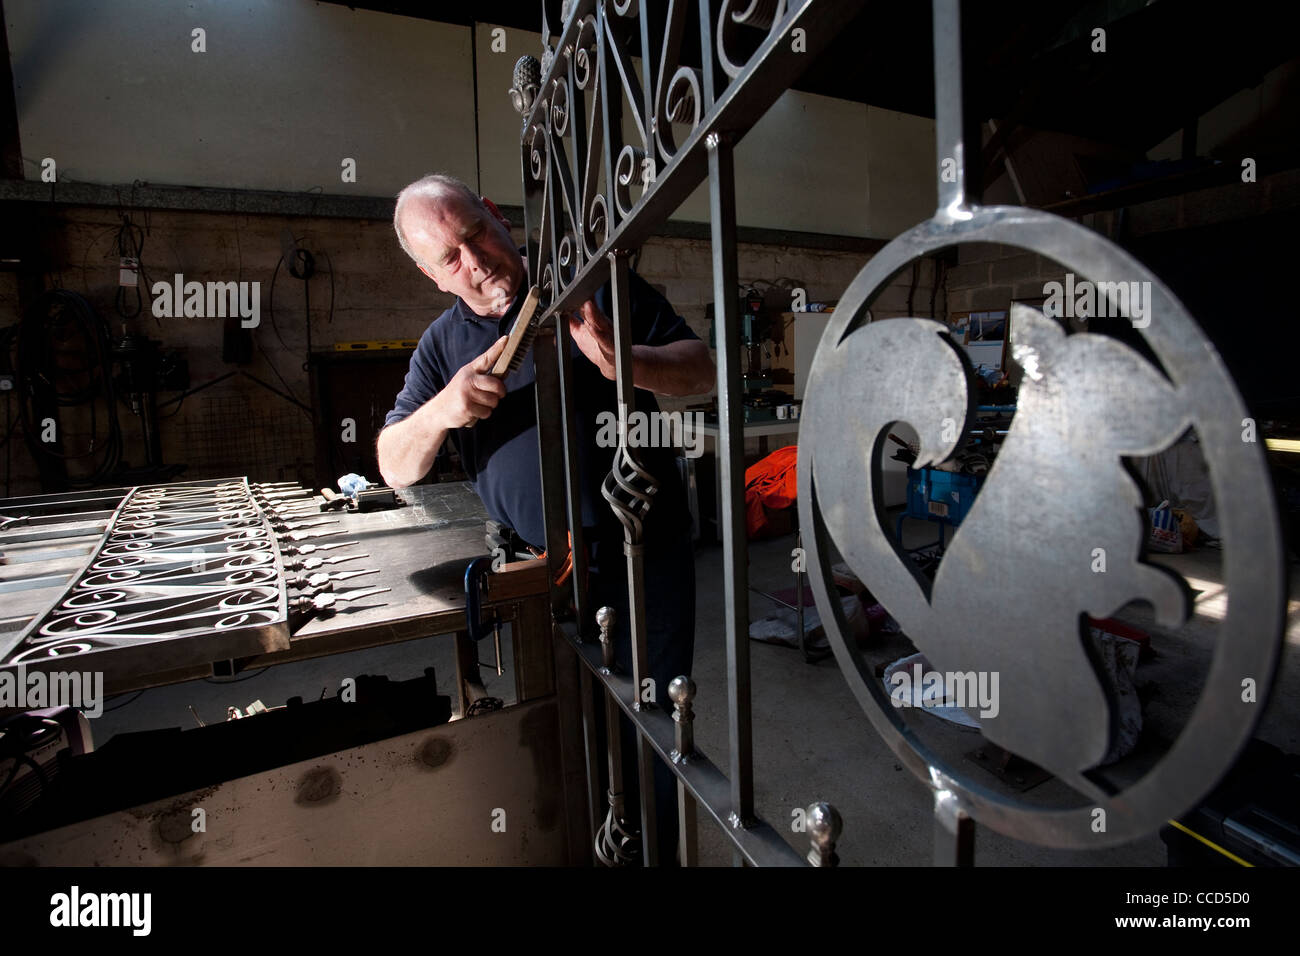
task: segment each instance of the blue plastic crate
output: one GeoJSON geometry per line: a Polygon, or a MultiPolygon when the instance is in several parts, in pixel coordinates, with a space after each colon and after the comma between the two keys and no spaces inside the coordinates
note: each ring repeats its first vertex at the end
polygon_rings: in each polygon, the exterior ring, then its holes
{"type": "Polygon", "coordinates": [[[981,482],[981,477],[927,468],[917,469],[908,468],[908,478],[906,515],[913,518],[940,521],[956,526],[963,520],[973,503],[981,482]]]}

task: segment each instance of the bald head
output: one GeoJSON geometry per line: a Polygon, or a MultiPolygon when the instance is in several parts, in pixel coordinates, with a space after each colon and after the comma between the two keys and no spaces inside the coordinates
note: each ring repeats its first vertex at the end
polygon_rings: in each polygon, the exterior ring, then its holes
{"type": "Polygon", "coordinates": [[[484,316],[504,314],[508,310],[526,273],[521,258],[510,235],[508,223],[492,203],[482,198],[459,179],[437,173],[414,182],[398,193],[393,222],[401,247],[442,290],[459,296],[475,313],[484,316]]]}
{"type": "Polygon", "coordinates": [[[421,267],[427,266],[411,246],[404,223],[413,207],[417,217],[421,219],[428,206],[450,199],[461,199],[473,206],[486,208],[481,197],[464,182],[447,174],[429,174],[405,187],[397,194],[394,217],[394,227],[403,250],[421,267]]]}

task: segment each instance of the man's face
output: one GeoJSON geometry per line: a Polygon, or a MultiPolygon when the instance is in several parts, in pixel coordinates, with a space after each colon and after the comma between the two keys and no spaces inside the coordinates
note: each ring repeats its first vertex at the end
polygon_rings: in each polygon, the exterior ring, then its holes
{"type": "Polygon", "coordinates": [[[427,267],[420,266],[442,291],[459,296],[477,315],[502,315],[508,310],[524,277],[524,264],[505,223],[491,212],[458,193],[444,193],[433,197],[414,198],[404,209],[405,227],[408,242],[427,267]]]}

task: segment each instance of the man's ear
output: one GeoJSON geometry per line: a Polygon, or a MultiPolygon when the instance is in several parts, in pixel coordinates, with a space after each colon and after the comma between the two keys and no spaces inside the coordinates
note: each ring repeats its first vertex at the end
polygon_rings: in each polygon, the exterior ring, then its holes
{"type": "Polygon", "coordinates": [[[501,212],[494,202],[486,197],[480,197],[484,205],[489,211],[506,229],[508,233],[511,227],[509,221],[501,212]]]}

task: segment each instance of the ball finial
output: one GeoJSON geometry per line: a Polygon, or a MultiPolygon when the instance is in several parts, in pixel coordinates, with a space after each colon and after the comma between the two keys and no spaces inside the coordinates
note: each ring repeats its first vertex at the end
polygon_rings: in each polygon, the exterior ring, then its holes
{"type": "Polygon", "coordinates": [[[671,681],[668,690],[669,699],[676,705],[690,704],[694,699],[696,692],[696,684],[687,676],[678,676],[671,681]]]}
{"type": "Polygon", "coordinates": [[[818,846],[824,848],[834,844],[838,839],[842,831],[842,819],[838,811],[831,804],[824,802],[818,802],[809,807],[807,817],[807,829],[814,843],[818,846]]]}

